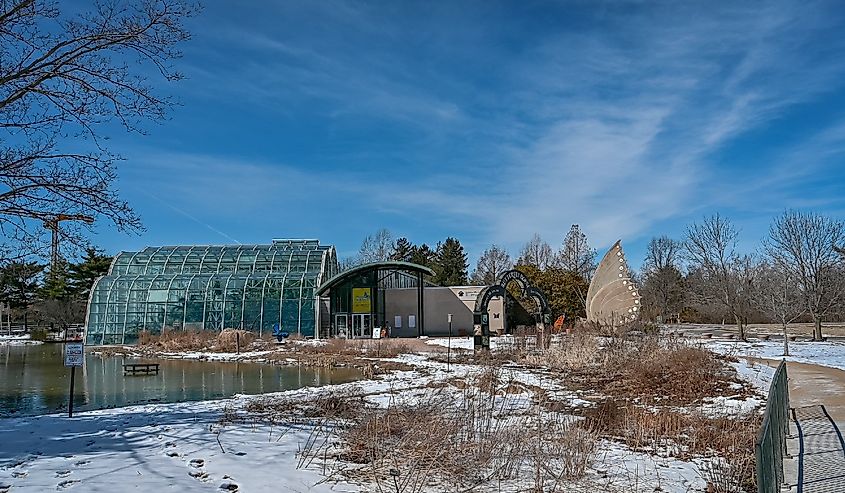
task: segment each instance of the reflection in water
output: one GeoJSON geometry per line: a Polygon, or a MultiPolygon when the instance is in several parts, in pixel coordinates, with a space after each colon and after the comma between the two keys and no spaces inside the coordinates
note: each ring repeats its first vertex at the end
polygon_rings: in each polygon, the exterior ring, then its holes
{"type": "MultiPolygon", "coordinates": [[[[305,387],[344,383],[360,378],[360,373],[352,369],[328,369],[278,366],[249,363],[214,362],[173,360],[154,360],[160,363],[159,375],[123,376],[123,363],[154,361],[149,359],[115,357],[103,358],[87,353],[84,367],[76,370],[74,409],[83,410],[99,409],[151,402],[175,402],[223,398],[238,394],[257,394],[305,387]]],[[[0,417],[39,414],[66,410],[70,371],[63,366],[61,344],[19,346],[0,346],[0,417]]]]}

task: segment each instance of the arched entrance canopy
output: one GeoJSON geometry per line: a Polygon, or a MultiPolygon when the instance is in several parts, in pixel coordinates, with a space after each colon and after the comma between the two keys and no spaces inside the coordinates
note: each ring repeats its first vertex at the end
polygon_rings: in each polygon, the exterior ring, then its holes
{"type": "MultiPolygon", "coordinates": [[[[425,276],[434,276],[434,271],[423,265],[399,261],[383,261],[360,265],[342,272],[329,279],[316,291],[322,311],[320,327],[322,333],[329,337],[370,338],[377,337],[375,328],[400,328],[398,315],[394,324],[392,317],[388,317],[386,292],[394,290],[409,289],[416,289],[416,299],[415,308],[413,298],[406,298],[402,305],[402,312],[408,314],[407,324],[402,329],[404,336],[425,336],[424,307],[425,276]]],[[[391,313],[396,309],[395,300],[391,313]]]]}
{"type": "Polygon", "coordinates": [[[428,267],[422,265],[401,261],[381,261],[357,266],[339,273],[324,283],[316,292],[318,296],[330,291],[332,288],[342,284],[347,280],[357,275],[373,271],[382,270],[389,270],[411,272],[425,275],[434,276],[435,272],[428,267]]]}
{"type": "Polygon", "coordinates": [[[474,319],[476,325],[480,325],[482,335],[478,336],[479,341],[476,345],[489,350],[489,321],[487,313],[489,302],[495,297],[505,297],[507,293],[506,288],[512,282],[516,282],[524,295],[532,297],[536,302],[538,307],[537,322],[546,324],[550,323],[548,319],[550,312],[549,304],[543,292],[532,284],[525,274],[518,270],[514,269],[504,272],[499,278],[497,284],[486,287],[479,294],[474,307],[474,319]]]}

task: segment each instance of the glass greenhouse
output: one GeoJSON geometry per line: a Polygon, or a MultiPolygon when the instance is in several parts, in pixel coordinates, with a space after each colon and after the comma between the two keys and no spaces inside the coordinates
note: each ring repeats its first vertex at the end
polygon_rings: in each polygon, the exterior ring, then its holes
{"type": "Polygon", "coordinates": [[[114,259],[108,274],[97,281],[92,290],[86,321],[86,339],[88,344],[127,344],[136,342],[139,332],[144,330],[157,334],[163,331],[184,329],[217,330],[240,328],[262,334],[271,332],[277,322],[287,332],[313,337],[319,321],[319,308],[315,291],[327,280],[337,273],[338,265],[334,247],[321,245],[318,240],[275,240],[269,245],[195,246],[149,247],[139,252],[122,252],[114,259]]]}

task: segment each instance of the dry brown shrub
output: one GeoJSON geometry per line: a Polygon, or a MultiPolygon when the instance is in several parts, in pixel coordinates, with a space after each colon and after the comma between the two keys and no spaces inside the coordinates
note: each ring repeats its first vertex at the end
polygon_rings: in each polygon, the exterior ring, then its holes
{"type": "Polygon", "coordinates": [[[144,339],[146,348],[167,352],[190,351],[197,351],[211,348],[214,344],[219,333],[215,331],[171,330],[166,330],[158,335],[142,332],[143,338],[139,335],[139,343],[144,339]]]}
{"type": "Polygon", "coordinates": [[[536,353],[525,356],[524,361],[531,365],[542,366],[565,370],[590,367],[598,363],[601,355],[601,350],[598,338],[589,333],[581,332],[565,338],[558,344],[541,353],[536,353]]]}
{"type": "Polygon", "coordinates": [[[705,470],[708,482],[715,483],[716,492],[740,492],[753,486],[754,443],[761,418],[755,413],[730,418],[724,417],[709,417],[699,413],[687,413],[665,410],[651,410],[628,403],[620,404],[608,398],[586,413],[587,426],[606,436],[620,440],[633,449],[650,451],[663,450],[673,456],[688,460],[695,456],[713,457],[711,468],[705,470]]]}
{"type": "Polygon", "coordinates": [[[724,385],[727,375],[725,366],[714,353],[701,348],[674,343],[667,344],[653,344],[648,347],[641,347],[637,352],[637,357],[631,358],[623,365],[626,384],[633,393],[640,393],[648,395],[682,397],[693,400],[708,396],[717,395],[724,385]]]}
{"type": "Polygon", "coordinates": [[[256,334],[245,330],[235,329],[225,329],[217,335],[214,346],[215,349],[228,352],[235,352],[239,348],[242,350],[246,350],[257,338],[256,334]]]}

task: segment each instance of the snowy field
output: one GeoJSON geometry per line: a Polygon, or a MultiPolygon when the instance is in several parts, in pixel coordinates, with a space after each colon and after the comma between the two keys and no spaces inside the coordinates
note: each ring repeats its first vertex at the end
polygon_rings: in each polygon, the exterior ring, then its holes
{"type": "MultiPolygon", "coordinates": [[[[299,467],[301,451],[311,432],[310,426],[275,427],[265,424],[229,424],[221,428],[218,424],[226,406],[239,406],[256,397],[239,396],[228,400],[138,406],[81,413],[70,419],[63,414],[0,420],[0,492],[82,491],[105,492],[137,490],[336,492],[351,491],[374,491],[374,485],[327,481],[320,466],[299,467]]],[[[704,483],[697,461],[688,462],[636,452],[618,443],[601,440],[596,464],[572,491],[654,491],[657,486],[668,492],[703,491],[704,483]]],[[[418,355],[407,355],[394,360],[417,367],[421,371],[399,371],[376,380],[292,391],[273,395],[295,397],[355,388],[363,390],[370,402],[382,406],[399,396],[403,399],[423,398],[431,383],[478,372],[478,366],[452,364],[452,372],[446,372],[446,365],[418,355]]],[[[544,385],[543,379],[529,372],[513,369],[506,374],[506,379],[531,385],[544,385]]],[[[561,389],[549,388],[554,398],[578,405],[578,397],[561,389]]],[[[518,491],[518,486],[500,485],[476,491],[518,491]]],[[[425,491],[445,491],[442,485],[425,491]]]]}
{"type": "MultiPolygon", "coordinates": [[[[227,400],[146,405],[79,413],[71,419],[64,415],[0,419],[0,493],[55,491],[106,492],[147,489],[209,491],[362,492],[379,490],[374,484],[361,484],[326,473],[326,462],[316,461],[304,464],[302,452],[313,438],[314,427],[300,421],[295,425],[271,425],[265,422],[228,422],[221,427],[221,417],[233,409],[242,409],[250,400],[282,396],[304,401],[322,393],[356,392],[373,405],[383,408],[398,401],[407,403],[427,399],[436,388],[461,395],[448,381],[477,378],[482,370],[478,365],[452,364],[449,372],[439,347],[437,360],[427,353],[380,359],[378,364],[394,362],[413,370],[398,370],[371,380],[255,396],[239,396],[227,400]]],[[[659,452],[647,453],[632,450],[620,442],[599,440],[596,459],[583,478],[572,483],[567,491],[648,492],[657,491],[682,493],[705,490],[706,459],[678,460],[659,452]]],[[[498,369],[502,387],[521,389],[494,396],[527,411],[533,407],[532,388],[542,388],[546,398],[573,409],[594,406],[595,396],[586,391],[568,390],[546,372],[506,365],[498,369]]],[[[706,399],[697,410],[711,416],[754,411],[763,403],[762,396],[749,398],[741,392],[742,385],[736,384],[736,394],[706,399]]],[[[763,393],[769,387],[773,369],[741,360],[733,365],[739,375],[763,393]]],[[[189,353],[165,355],[173,358],[261,361],[270,350],[247,353],[189,353]]],[[[471,337],[424,339],[432,348],[451,345],[454,350],[472,350],[471,337]]],[[[525,484],[492,482],[471,490],[482,492],[524,492],[525,484]]],[[[429,483],[422,492],[454,491],[446,484],[429,483]]],[[[711,342],[718,351],[737,355],[736,346],[711,342]]],[[[506,338],[493,338],[493,348],[513,343],[506,338]]]]}
{"type": "MultiPolygon", "coordinates": [[[[784,358],[789,361],[812,364],[845,370],[845,342],[789,342],[789,357],[784,358]]],[[[742,342],[712,341],[705,342],[705,347],[715,352],[739,357],[743,356],[764,359],[779,360],[783,359],[783,341],[761,341],[746,343],[742,342]]]]}

